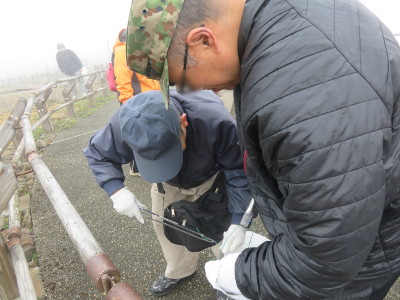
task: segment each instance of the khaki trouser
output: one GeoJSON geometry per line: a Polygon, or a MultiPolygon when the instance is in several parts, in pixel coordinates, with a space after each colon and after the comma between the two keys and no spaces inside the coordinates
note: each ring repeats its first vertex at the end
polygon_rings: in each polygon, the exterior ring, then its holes
{"type": "MultiPolygon", "coordinates": [[[[191,252],[183,246],[172,243],[164,236],[163,225],[157,222],[153,222],[154,228],[157,236],[162,248],[163,253],[167,263],[167,267],[165,273],[165,277],[173,279],[181,279],[194,273],[196,269],[199,256],[199,252],[191,252]]],[[[153,184],[151,189],[152,205],[152,211],[157,214],[163,216],[164,210],[169,204],[182,200],[193,202],[209,189],[210,189],[215,179],[216,175],[214,176],[199,186],[191,189],[182,189],[163,183],[165,194],[159,194],[157,184],[153,184]]],[[[218,245],[212,247],[213,254],[217,256],[219,252],[218,245]]]]}

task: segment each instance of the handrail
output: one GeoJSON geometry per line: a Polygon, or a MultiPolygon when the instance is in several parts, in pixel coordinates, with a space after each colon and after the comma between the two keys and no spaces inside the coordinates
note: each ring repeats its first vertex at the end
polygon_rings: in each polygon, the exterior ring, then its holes
{"type": "Polygon", "coordinates": [[[93,72],[92,72],[80,75],[74,76],[69,77],[55,80],[49,83],[35,91],[33,91],[34,96],[38,96],[42,94],[47,90],[57,85],[57,84],[67,82],[85,77],[92,76],[90,75],[104,73],[104,71],[95,71],[93,72]]]}
{"type": "Polygon", "coordinates": [[[18,208],[18,193],[15,193],[9,203],[9,231],[10,233],[8,247],[9,247],[16,276],[20,298],[24,300],[36,300],[37,298],[35,293],[35,289],[29,272],[29,267],[25,257],[23,248],[21,244],[21,235],[20,216],[18,208]]]}
{"type": "MultiPolygon", "coordinates": [[[[73,87],[69,86],[65,98],[67,102],[53,109],[42,114],[40,119],[32,126],[30,119],[33,108],[40,96],[48,97],[49,91],[59,83],[68,82],[68,84],[82,77],[104,74],[103,70],[82,75],[56,80],[47,84],[34,92],[28,99],[24,112],[21,118],[23,138],[19,144],[11,162],[16,165],[24,153],[31,165],[38,179],[63,225],[86,267],[88,274],[100,292],[104,292],[106,299],[137,300],[142,299],[128,284],[120,281],[120,273],[108,256],[104,252],[56,180],[38,153],[32,132],[49,119],[52,114],[64,108],[71,108],[75,102],[86,98],[93,99],[95,93],[102,91],[106,93],[107,89],[103,77],[102,87],[94,91],[90,88],[96,78],[91,76],[90,86],[87,85],[87,92],[81,97],[70,99],[69,94],[73,87]]],[[[23,295],[32,294],[31,286],[27,278],[26,269],[27,265],[26,260],[20,263],[13,260],[17,278],[21,299],[37,299],[28,297],[24,298],[23,295]],[[20,286],[20,282],[26,282],[20,286]]],[[[10,228],[9,243],[11,252],[21,261],[20,252],[22,248],[18,242],[20,227],[14,214],[10,228]]],[[[13,196],[9,204],[10,212],[19,211],[13,196]]]]}
{"type": "Polygon", "coordinates": [[[56,112],[71,105],[76,102],[86,98],[97,93],[98,92],[107,89],[107,87],[103,87],[105,88],[101,88],[93,92],[88,93],[83,96],[76,98],[73,100],[63,104],[53,109],[48,112],[32,126],[32,130],[34,130],[41,125],[44,121],[48,120],[51,115],[56,112]]]}

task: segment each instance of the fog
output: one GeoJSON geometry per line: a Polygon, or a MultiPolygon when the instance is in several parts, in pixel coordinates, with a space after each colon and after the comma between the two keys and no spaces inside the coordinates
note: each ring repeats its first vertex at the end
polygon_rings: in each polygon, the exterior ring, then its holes
{"type": "Polygon", "coordinates": [[[55,57],[57,51],[56,44],[61,41],[66,47],[75,51],[85,65],[90,64],[104,63],[110,60],[110,51],[121,28],[126,27],[131,1],[127,0],[105,1],[83,0],[71,0],[67,1],[51,0],[0,0],[0,35],[1,39],[0,58],[0,78],[5,78],[57,70],[58,69],[55,57]]]}
{"type": "MultiPolygon", "coordinates": [[[[58,70],[55,58],[57,50],[55,45],[59,42],[64,43],[66,47],[76,52],[85,65],[90,65],[109,62],[110,54],[117,35],[121,28],[126,27],[131,0],[100,1],[88,0],[71,0],[67,1],[51,0],[0,0],[0,35],[1,39],[0,56],[0,79],[39,73],[52,72],[58,70]]],[[[400,4],[398,0],[362,0],[372,11],[378,15],[394,33],[400,33],[400,4]]]]}
{"type": "Polygon", "coordinates": [[[385,24],[391,30],[393,34],[400,34],[400,1],[396,0],[360,0],[364,4],[382,20],[385,24]]]}

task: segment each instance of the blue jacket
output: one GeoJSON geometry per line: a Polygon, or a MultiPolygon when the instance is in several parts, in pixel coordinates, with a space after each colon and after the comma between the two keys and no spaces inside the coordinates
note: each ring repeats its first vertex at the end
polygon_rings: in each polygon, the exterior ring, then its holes
{"type": "MultiPolygon", "coordinates": [[[[225,175],[229,200],[229,210],[232,214],[232,223],[238,224],[251,198],[248,182],[243,169],[243,164],[236,127],[236,122],[225,108],[221,100],[212,91],[202,91],[182,96],[175,91],[171,91],[171,101],[181,113],[186,113],[188,122],[186,143],[187,147],[184,153],[183,165],[176,177],[166,183],[170,185],[186,189],[198,186],[213,176],[220,169],[225,175]]],[[[86,157],[99,185],[110,195],[124,186],[124,176],[121,165],[134,160],[133,152],[127,144],[121,139],[121,130],[118,110],[111,119],[110,123],[93,135],[87,148],[83,150],[86,157]]]]}

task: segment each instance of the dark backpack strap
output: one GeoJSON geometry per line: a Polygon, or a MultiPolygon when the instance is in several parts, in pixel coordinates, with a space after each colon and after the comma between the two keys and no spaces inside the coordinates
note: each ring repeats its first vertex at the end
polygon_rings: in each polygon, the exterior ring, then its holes
{"type": "Polygon", "coordinates": [[[140,82],[135,71],[134,73],[133,71],[131,79],[131,84],[133,91],[133,95],[135,96],[141,93],[142,93],[141,86],[140,82]]]}
{"type": "Polygon", "coordinates": [[[222,192],[221,189],[225,189],[225,183],[226,185],[224,173],[221,171],[219,171],[219,172],[213,183],[213,184],[210,189],[213,193],[220,191],[221,192],[222,192]],[[217,190],[218,188],[218,191],[217,190]]]}
{"type": "Polygon", "coordinates": [[[184,114],[183,108],[181,107],[179,103],[175,103],[174,101],[170,101],[170,103],[172,103],[175,107],[177,110],[179,114],[180,115],[184,114]]]}
{"type": "Polygon", "coordinates": [[[158,192],[162,194],[165,194],[165,191],[163,187],[162,183],[157,183],[158,192]]]}
{"type": "Polygon", "coordinates": [[[114,67],[115,54],[113,50],[112,54],[111,59],[112,66],[114,67]]]}

